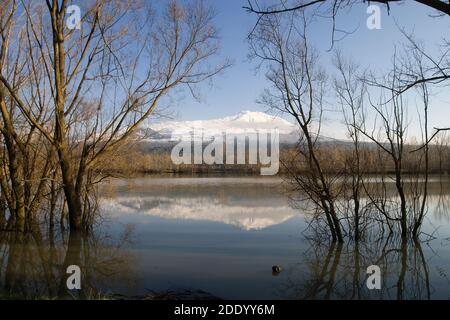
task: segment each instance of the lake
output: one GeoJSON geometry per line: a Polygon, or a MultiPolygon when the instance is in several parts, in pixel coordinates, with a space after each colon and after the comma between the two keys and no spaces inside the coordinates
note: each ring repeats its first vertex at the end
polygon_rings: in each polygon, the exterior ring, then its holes
{"type": "MultiPolygon", "coordinates": [[[[432,179],[428,213],[423,230],[423,243],[402,245],[395,238],[383,241],[338,245],[311,238],[307,230],[307,220],[302,210],[294,208],[283,190],[283,180],[274,177],[148,177],[126,180],[112,180],[102,185],[99,205],[102,218],[96,227],[96,234],[88,239],[79,240],[81,249],[76,256],[84,274],[85,297],[95,298],[113,295],[139,298],[150,295],[155,297],[182,294],[192,297],[213,297],[227,299],[450,299],[450,195],[449,180],[432,179]],[[382,275],[382,290],[369,290],[366,286],[366,267],[376,264],[380,266],[382,275]],[[273,274],[271,268],[275,265],[281,266],[281,273],[273,274]]],[[[61,290],[61,278],[64,271],[64,233],[58,233],[50,238],[42,234],[19,240],[0,232],[0,247],[5,254],[0,262],[0,284],[3,296],[11,297],[54,296],[61,290]],[[4,257],[8,255],[16,259],[14,263],[4,257]]]]}

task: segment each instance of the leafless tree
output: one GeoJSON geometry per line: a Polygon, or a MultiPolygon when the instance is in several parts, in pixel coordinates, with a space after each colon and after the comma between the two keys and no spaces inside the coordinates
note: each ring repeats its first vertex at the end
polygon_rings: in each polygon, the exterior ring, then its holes
{"type": "Polygon", "coordinates": [[[0,128],[2,139],[4,143],[0,181],[1,185],[2,199],[6,203],[12,218],[18,222],[23,223],[26,218],[30,221],[34,220],[41,203],[44,198],[48,183],[47,179],[50,172],[54,170],[55,164],[52,147],[43,140],[43,136],[35,125],[29,125],[13,99],[20,91],[24,92],[25,101],[29,111],[43,125],[47,125],[49,119],[48,112],[43,108],[39,108],[36,103],[39,98],[36,94],[33,78],[40,76],[37,72],[33,72],[32,65],[28,62],[29,53],[27,45],[26,28],[23,24],[17,1],[4,1],[4,6],[0,15],[0,78],[7,79],[7,85],[0,81],[0,97],[1,123],[0,128]]]}
{"type": "Polygon", "coordinates": [[[364,151],[361,145],[362,135],[359,129],[364,125],[365,120],[364,111],[364,107],[366,92],[366,86],[361,80],[359,67],[343,56],[342,52],[336,51],[334,63],[338,73],[334,80],[334,88],[337,96],[337,100],[344,115],[344,119],[350,140],[352,141],[352,149],[346,161],[347,174],[350,180],[351,200],[349,207],[346,211],[352,212],[352,217],[354,229],[353,235],[356,242],[361,238],[361,230],[360,226],[362,221],[363,205],[362,201],[363,195],[364,163],[364,151]]]}
{"type": "MultiPolygon", "coordinates": [[[[386,199],[382,199],[377,205],[378,200],[373,202],[388,220],[400,222],[402,237],[407,238],[408,232],[408,216],[405,185],[403,173],[404,170],[403,165],[405,154],[407,124],[406,113],[403,95],[396,95],[392,89],[389,93],[389,103],[385,103],[382,97],[379,103],[370,102],[371,107],[378,117],[378,121],[375,121],[371,127],[365,122],[363,127],[358,129],[364,136],[377,145],[380,150],[386,154],[393,165],[394,177],[395,184],[399,201],[399,208],[395,206],[396,202],[393,202],[395,208],[390,208],[390,206],[386,206],[386,199]]],[[[395,88],[395,77],[391,78],[387,77],[383,83],[391,83],[395,88]]]]}
{"type": "MultiPolygon", "coordinates": [[[[271,0],[267,1],[255,0],[247,0],[247,5],[242,8],[248,12],[257,16],[258,18],[256,22],[254,30],[256,29],[260,21],[265,17],[269,15],[282,15],[301,11],[311,17],[316,17],[320,19],[326,19],[331,21],[331,48],[338,41],[353,33],[356,30],[343,30],[337,26],[338,23],[337,18],[340,12],[348,12],[351,8],[360,4],[365,4],[370,5],[371,3],[384,4],[389,14],[391,10],[391,4],[396,3],[400,4],[406,2],[402,0],[311,0],[271,0]]],[[[439,16],[446,16],[450,15],[450,4],[444,1],[434,0],[415,0],[415,2],[422,4],[424,9],[430,8],[437,12],[439,16]]]]}
{"type": "MultiPolygon", "coordinates": [[[[242,8],[246,9],[249,12],[257,14],[261,17],[266,15],[287,13],[289,12],[303,10],[310,7],[324,7],[332,12],[334,17],[336,14],[338,9],[354,5],[360,3],[378,3],[386,5],[387,9],[390,10],[390,4],[405,2],[404,0],[295,0],[291,1],[287,0],[276,0],[270,5],[260,5],[257,0],[248,0],[247,5],[242,8]]],[[[450,15],[450,3],[438,0],[413,0],[416,2],[424,5],[446,15],[450,15]]]]}
{"type": "MultiPolygon", "coordinates": [[[[413,236],[417,238],[426,213],[430,164],[430,153],[431,145],[438,135],[449,128],[435,128],[434,134],[430,134],[429,114],[431,106],[431,89],[436,88],[440,89],[448,85],[449,57],[449,48],[447,44],[442,47],[440,56],[434,57],[426,52],[423,46],[412,36],[402,30],[407,42],[402,48],[401,52],[395,55],[393,68],[388,76],[389,80],[384,79],[380,80],[375,77],[365,81],[370,85],[388,91],[390,96],[383,104],[394,104],[396,100],[404,101],[403,96],[416,94],[422,105],[419,115],[420,127],[422,135],[422,140],[419,147],[407,147],[412,155],[404,154],[404,158],[409,157],[410,163],[415,163],[415,167],[412,171],[414,180],[407,192],[412,194],[410,202],[413,217],[411,227],[413,236]]],[[[394,130],[396,135],[404,130],[394,130]]],[[[400,110],[403,115],[407,110],[400,110]]],[[[396,176],[401,175],[401,170],[396,176]]],[[[390,130],[397,126],[391,126],[390,130]]],[[[405,145],[405,139],[401,140],[405,145]]],[[[382,119],[381,113],[377,112],[382,119]]],[[[406,150],[402,148],[398,150],[406,150]]]]}
{"type": "Polygon", "coordinates": [[[298,16],[294,13],[289,16],[268,15],[262,19],[250,40],[252,56],[267,65],[266,77],[272,87],[264,93],[262,102],[275,110],[285,113],[293,118],[301,131],[302,139],[298,148],[299,155],[307,168],[307,174],[299,174],[291,172],[295,184],[320,208],[326,219],[333,240],[343,242],[344,238],[335,203],[337,192],[333,188],[335,177],[327,176],[318,152],[318,140],[324,104],[324,94],[327,79],[323,71],[319,68],[317,54],[309,47],[305,31],[306,18],[297,20],[298,16]],[[302,21],[301,29],[296,25],[296,21],[302,21]]]}
{"type": "Polygon", "coordinates": [[[423,148],[428,155],[429,146],[437,136],[445,131],[450,130],[450,128],[434,128],[434,132],[431,136],[428,129],[429,97],[429,91],[433,88],[444,88],[448,85],[450,78],[450,42],[444,38],[443,43],[441,44],[437,55],[433,55],[427,52],[423,44],[418,41],[413,35],[409,34],[404,30],[400,30],[408,42],[404,46],[404,51],[397,75],[397,81],[398,85],[394,92],[401,94],[414,90],[419,91],[422,100],[424,104],[424,110],[423,114],[424,122],[424,141],[420,148],[413,150],[413,152],[419,151],[423,148]]]}
{"type": "MultiPolygon", "coordinates": [[[[62,188],[64,192],[71,229],[81,229],[84,222],[89,220],[90,205],[87,199],[92,193],[92,185],[102,179],[101,171],[102,161],[129,139],[136,138],[137,129],[155,110],[166,96],[178,88],[185,87],[193,93],[197,84],[207,80],[223,70],[229,63],[210,65],[209,60],[218,53],[218,35],[213,23],[213,11],[201,1],[192,1],[185,5],[170,0],[163,13],[155,10],[145,1],[94,0],[85,2],[81,30],[67,28],[66,23],[68,1],[49,0],[44,3],[12,2],[19,7],[26,23],[25,37],[27,57],[30,65],[33,85],[29,93],[20,88],[2,73],[0,81],[29,126],[43,136],[56,152],[62,188]],[[29,96],[35,97],[32,103],[40,110],[50,112],[53,118],[50,124],[45,123],[30,107],[29,96]]],[[[29,70],[19,70],[21,77],[29,70]]]]}

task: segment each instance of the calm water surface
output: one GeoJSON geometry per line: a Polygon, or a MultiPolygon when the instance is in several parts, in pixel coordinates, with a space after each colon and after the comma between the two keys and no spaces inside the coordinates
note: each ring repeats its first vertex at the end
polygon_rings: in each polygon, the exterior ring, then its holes
{"type": "Polygon", "coordinates": [[[427,218],[424,225],[421,245],[406,244],[391,238],[378,241],[364,241],[357,245],[350,243],[340,246],[319,240],[306,231],[307,223],[303,211],[290,206],[290,202],[283,192],[282,181],[277,178],[249,177],[228,178],[209,177],[201,178],[149,177],[130,180],[114,180],[103,185],[99,202],[102,220],[90,237],[82,237],[62,232],[47,233],[42,227],[29,234],[0,231],[0,298],[42,298],[71,297],[66,288],[67,265],[80,265],[82,272],[82,290],[74,294],[76,298],[100,298],[116,294],[138,298],[145,296],[189,291],[197,295],[200,289],[202,294],[227,299],[450,299],[450,195],[449,180],[432,179],[427,218]],[[366,286],[366,268],[374,264],[379,265],[382,273],[382,290],[369,291],[366,286]],[[272,274],[272,265],[281,265],[282,271],[277,275],[272,274]]]}
{"type": "Polygon", "coordinates": [[[150,291],[158,292],[175,289],[203,290],[215,296],[227,299],[334,299],[363,298],[407,299],[450,298],[450,221],[448,213],[449,196],[448,179],[443,182],[433,181],[432,194],[429,199],[429,211],[424,232],[434,238],[417,246],[403,246],[394,240],[374,243],[363,243],[357,247],[353,245],[335,246],[306,238],[303,232],[307,226],[301,211],[291,207],[288,199],[282,192],[282,181],[277,178],[249,177],[228,178],[147,178],[111,182],[102,190],[101,206],[108,232],[117,235],[125,228],[131,228],[131,241],[119,248],[129,255],[133,281],[105,289],[118,291],[126,295],[143,295],[150,291]],[[383,276],[383,289],[379,291],[370,291],[365,287],[366,267],[373,264],[381,265],[383,276]],[[282,266],[282,272],[275,276],[270,269],[274,265],[282,266]]]}

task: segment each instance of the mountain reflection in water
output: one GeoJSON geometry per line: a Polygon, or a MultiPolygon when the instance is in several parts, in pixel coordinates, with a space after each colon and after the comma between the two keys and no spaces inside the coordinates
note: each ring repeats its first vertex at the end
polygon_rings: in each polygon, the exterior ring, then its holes
{"type": "Polygon", "coordinates": [[[89,238],[63,233],[52,234],[38,229],[34,233],[22,234],[0,231],[0,293],[3,298],[72,298],[143,297],[153,293],[170,292],[163,297],[170,299],[174,292],[191,292],[201,292],[204,297],[212,296],[229,299],[450,299],[450,225],[448,213],[450,198],[449,180],[430,186],[428,214],[423,231],[423,243],[404,243],[400,239],[388,238],[341,245],[320,241],[306,232],[307,224],[303,210],[291,208],[288,198],[282,193],[281,180],[277,178],[240,177],[235,178],[145,178],[123,181],[114,181],[102,187],[100,203],[103,221],[89,238]],[[65,269],[68,264],[80,265],[83,273],[81,292],[68,292],[64,287],[66,276],[65,269]],[[366,286],[367,266],[380,265],[382,276],[382,290],[368,290],[366,286]],[[276,276],[272,275],[272,265],[281,265],[282,271],[276,276]]]}

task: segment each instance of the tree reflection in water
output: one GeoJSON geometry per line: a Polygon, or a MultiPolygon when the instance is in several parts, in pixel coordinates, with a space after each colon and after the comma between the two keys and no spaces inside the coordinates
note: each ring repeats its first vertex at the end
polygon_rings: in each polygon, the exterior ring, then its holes
{"type": "Polygon", "coordinates": [[[43,233],[39,227],[33,227],[30,232],[0,232],[0,297],[5,298],[30,299],[97,299],[105,297],[112,292],[104,292],[101,288],[112,288],[116,283],[120,283],[122,289],[127,290],[123,286],[133,287],[136,282],[132,256],[121,248],[129,239],[132,230],[126,230],[119,240],[113,241],[105,235],[84,234],[75,232],[63,232],[57,235],[53,232],[43,233]],[[69,265],[78,265],[81,269],[81,290],[68,290],[66,283],[68,275],[66,272],[69,265]]]}
{"type": "Polygon", "coordinates": [[[430,282],[429,269],[427,265],[427,259],[424,254],[421,243],[404,241],[400,238],[390,237],[371,242],[359,242],[347,244],[330,243],[326,244],[315,240],[309,239],[310,246],[302,258],[303,262],[292,267],[288,272],[287,281],[276,289],[281,298],[292,299],[397,299],[431,299],[432,289],[430,282]],[[369,290],[366,285],[367,276],[366,271],[369,265],[378,265],[381,270],[381,290],[369,290]]]}

